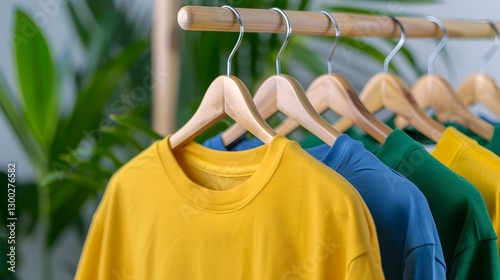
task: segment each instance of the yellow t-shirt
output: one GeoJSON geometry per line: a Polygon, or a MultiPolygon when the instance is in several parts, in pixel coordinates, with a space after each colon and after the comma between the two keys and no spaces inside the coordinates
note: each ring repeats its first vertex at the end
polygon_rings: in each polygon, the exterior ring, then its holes
{"type": "Polygon", "coordinates": [[[124,166],[114,175],[94,216],[77,270],[76,279],[148,279],[259,279],[383,279],[376,231],[370,214],[356,190],[342,177],[310,156],[296,143],[277,135],[270,145],[239,152],[224,152],[211,150],[193,142],[173,152],[169,147],[168,138],[156,142],[124,166]]]}
{"type": "MultiPolygon", "coordinates": [[[[437,144],[432,154],[437,159],[452,170],[466,179],[474,185],[479,191],[485,200],[488,212],[497,235],[500,233],[500,158],[492,152],[481,146],[474,140],[468,137],[452,127],[448,127],[437,144]]],[[[500,240],[496,239],[500,249],[500,240]]]]}

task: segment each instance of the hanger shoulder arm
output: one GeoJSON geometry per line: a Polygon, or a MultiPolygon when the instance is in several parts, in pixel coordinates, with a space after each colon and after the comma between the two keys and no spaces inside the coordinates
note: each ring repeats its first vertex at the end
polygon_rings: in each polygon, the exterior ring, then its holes
{"type": "Polygon", "coordinates": [[[317,85],[322,85],[322,87],[314,86],[314,82],[311,86],[311,90],[308,89],[308,94],[325,95],[327,106],[338,114],[350,120],[359,127],[377,140],[378,142],[383,143],[387,137],[393,130],[376,118],[363,104],[357,95],[355,90],[349,82],[343,77],[337,74],[333,74],[331,75],[325,75],[319,78],[317,85]]]}
{"type": "MultiPolygon", "coordinates": [[[[444,115],[448,110],[449,104],[453,104],[454,101],[449,93],[451,87],[442,81],[440,77],[436,75],[423,75],[415,81],[410,92],[418,107],[424,111],[432,107],[435,110],[437,115],[444,115]]],[[[396,127],[401,128],[408,127],[409,123],[406,119],[400,116],[396,116],[395,121],[396,127]]]]}
{"type": "MultiPolygon", "coordinates": [[[[253,98],[253,102],[258,110],[258,111],[265,121],[266,120],[278,111],[276,101],[276,82],[274,78],[276,76],[272,76],[264,81],[260,86],[253,98]]],[[[238,123],[235,123],[226,130],[221,134],[222,142],[227,146],[235,141],[244,135],[248,130],[238,123]]]]}
{"type": "Polygon", "coordinates": [[[346,79],[339,75],[333,74],[334,80],[337,84],[337,90],[331,94],[330,107],[337,107],[336,111],[341,115],[350,119],[359,127],[367,133],[376,139],[379,143],[383,143],[388,136],[392,131],[392,129],[375,117],[365,106],[361,101],[356,93],[355,89],[352,86],[346,79]]]}
{"type": "Polygon", "coordinates": [[[467,77],[459,86],[457,90],[457,91],[459,98],[465,106],[469,106],[477,101],[477,94],[479,89],[479,91],[483,90],[481,82],[482,78],[481,77],[482,73],[477,73],[467,77]],[[480,89],[476,87],[481,87],[480,89]]]}
{"type": "Polygon", "coordinates": [[[267,144],[269,144],[276,133],[265,120],[257,108],[246,86],[238,79],[232,76],[225,80],[225,113],[229,116],[245,129],[267,144]]]}
{"type": "Polygon", "coordinates": [[[276,134],[272,129],[259,114],[257,109],[253,103],[249,92],[245,85],[237,78],[233,76],[218,76],[209,87],[199,107],[190,120],[174,134],[170,136],[170,145],[173,150],[193,139],[215,123],[219,121],[226,116],[230,117],[238,123],[245,129],[250,131],[265,143],[269,143],[276,134]]]}
{"type": "Polygon", "coordinates": [[[410,90],[400,78],[395,75],[390,74],[381,79],[382,86],[385,87],[383,94],[383,100],[386,107],[397,115],[399,115],[406,119],[409,123],[422,133],[431,139],[436,142],[440,139],[445,129],[445,127],[438,123],[427,115],[418,105],[413,96],[410,90]]]}
{"type": "Polygon", "coordinates": [[[192,140],[204,131],[204,130],[225,117],[224,106],[224,94],[223,90],[224,86],[224,77],[219,75],[211,84],[205,94],[199,107],[191,118],[181,128],[171,135],[169,139],[171,148],[174,149],[192,140]]]}
{"type": "Polygon", "coordinates": [[[280,79],[277,84],[277,102],[279,111],[296,120],[302,126],[326,143],[330,145],[342,134],[335,129],[327,121],[322,118],[309,101],[303,89],[297,81],[291,77],[286,75],[280,75],[280,79]]]}
{"type": "MultiPolygon", "coordinates": [[[[320,114],[329,108],[329,103],[327,94],[327,90],[330,85],[328,82],[328,75],[322,75],[313,81],[307,90],[306,94],[307,98],[317,113],[320,114]]],[[[300,126],[299,122],[298,122],[292,118],[288,117],[275,129],[280,134],[287,135],[300,126]]]]}
{"type": "Polygon", "coordinates": [[[490,140],[493,134],[494,127],[490,124],[471,113],[460,100],[458,96],[448,82],[443,77],[433,75],[437,77],[434,81],[433,93],[437,103],[434,107],[439,107],[437,118],[445,122],[447,120],[456,122],[461,124],[468,128],[480,136],[485,139],[490,140]]]}
{"type": "Polygon", "coordinates": [[[476,102],[480,102],[497,115],[500,116],[500,90],[497,85],[493,78],[489,76],[482,73],[477,73],[471,75],[464,80],[458,88],[457,92],[459,98],[465,106],[469,106],[476,102]]]}
{"type": "MultiPolygon", "coordinates": [[[[380,78],[383,73],[379,73],[374,76],[367,81],[360,94],[358,98],[364,106],[368,111],[369,113],[374,114],[383,109],[382,94],[381,96],[380,78]]],[[[341,117],[336,123],[335,121],[334,127],[340,131],[345,131],[349,129],[354,123],[352,120],[346,117],[341,117]]]]}

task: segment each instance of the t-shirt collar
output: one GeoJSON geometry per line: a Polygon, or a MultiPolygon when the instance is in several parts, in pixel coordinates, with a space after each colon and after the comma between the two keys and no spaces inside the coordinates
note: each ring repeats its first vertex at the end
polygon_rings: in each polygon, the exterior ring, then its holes
{"type": "Polygon", "coordinates": [[[210,149],[192,141],[173,153],[169,145],[169,135],[158,143],[158,152],[165,171],[174,188],[184,199],[186,203],[194,207],[210,212],[230,212],[245,206],[260,192],[274,173],[283,155],[285,148],[290,141],[283,136],[278,135],[273,138],[270,144],[249,150],[234,152],[227,152],[210,149]],[[194,165],[209,172],[223,176],[250,176],[247,180],[235,187],[223,191],[210,189],[193,182],[186,174],[178,160],[183,160],[183,164],[194,165]]]}

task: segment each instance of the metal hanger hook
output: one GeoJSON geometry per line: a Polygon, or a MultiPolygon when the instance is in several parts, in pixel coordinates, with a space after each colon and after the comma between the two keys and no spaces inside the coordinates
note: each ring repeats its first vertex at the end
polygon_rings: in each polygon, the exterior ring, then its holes
{"type": "Polygon", "coordinates": [[[281,14],[285,21],[287,29],[287,31],[285,39],[277,55],[276,60],[276,71],[277,75],[281,75],[281,66],[280,62],[281,56],[288,43],[289,40],[292,33],[292,29],[289,18],[288,17],[284,11],[278,8],[274,7],[270,9],[276,11],[281,14]]]}
{"type": "Polygon", "coordinates": [[[235,15],[236,16],[240,26],[240,31],[238,39],[227,60],[227,75],[230,76],[231,74],[231,69],[232,59],[239,47],[243,39],[244,31],[244,26],[240,15],[238,11],[232,7],[227,5],[225,5],[220,8],[223,8],[231,10],[235,15]]]}
{"type": "Polygon", "coordinates": [[[404,27],[400,21],[394,17],[390,15],[386,17],[390,17],[393,20],[395,24],[399,26],[401,33],[400,39],[397,44],[388,55],[384,61],[384,73],[388,73],[389,71],[389,67],[390,63],[395,56],[400,50],[402,48],[406,41],[406,31],[404,27]]]}
{"type": "Polygon", "coordinates": [[[328,70],[328,74],[332,74],[333,72],[333,59],[334,53],[339,43],[340,38],[341,36],[340,29],[336,20],[329,12],[322,10],[323,11],[319,11],[324,14],[330,19],[333,26],[334,26],[335,32],[335,40],[329,54],[327,62],[328,70]]]}
{"type": "Polygon", "coordinates": [[[495,53],[496,53],[500,46],[500,32],[496,26],[494,22],[489,19],[485,19],[485,20],[491,27],[494,30],[495,34],[495,39],[494,44],[487,52],[482,58],[480,72],[484,74],[485,72],[486,74],[487,66],[488,64],[495,53]]]}
{"type": "Polygon", "coordinates": [[[433,22],[434,23],[442,30],[443,34],[443,35],[439,43],[429,57],[428,62],[428,75],[433,75],[434,73],[434,64],[435,60],[444,48],[448,41],[449,35],[448,29],[447,28],[443,22],[437,18],[433,16],[426,16],[425,18],[429,21],[433,22]]]}

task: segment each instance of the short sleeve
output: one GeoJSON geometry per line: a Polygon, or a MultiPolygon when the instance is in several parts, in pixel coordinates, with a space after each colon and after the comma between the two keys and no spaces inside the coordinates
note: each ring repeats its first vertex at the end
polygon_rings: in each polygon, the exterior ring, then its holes
{"type": "Polygon", "coordinates": [[[374,255],[368,252],[367,252],[357,257],[350,262],[348,266],[348,270],[346,274],[345,280],[373,279],[385,279],[382,271],[378,265],[376,259],[374,255]]]}
{"type": "Polygon", "coordinates": [[[436,255],[436,248],[434,244],[429,244],[413,249],[405,258],[405,263],[403,279],[446,279],[446,272],[445,265],[439,261],[436,255]]]}
{"type": "Polygon", "coordinates": [[[128,277],[135,274],[135,267],[129,264],[133,263],[130,258],[134,253],[133,239],[131,237],[131,227],[128,223],[124,222],[128,213],[124,208],[120,193],[120,175],[111,178],[103,197],[94,215],[88,232],[80,259],[75,277],[76,280],[85,280],[90,279],[94,280],[121,279],[126,276],[128,277]]]}
{"type": "Polygon", "coordinates": [[[453,265],[453,269],[450,273],[450,279],[500,279],[500,275],[498,265],[498,252],[496,244],[496,240],[493,239],[481,241],[461,252],[455,259],[453,265]]]}

